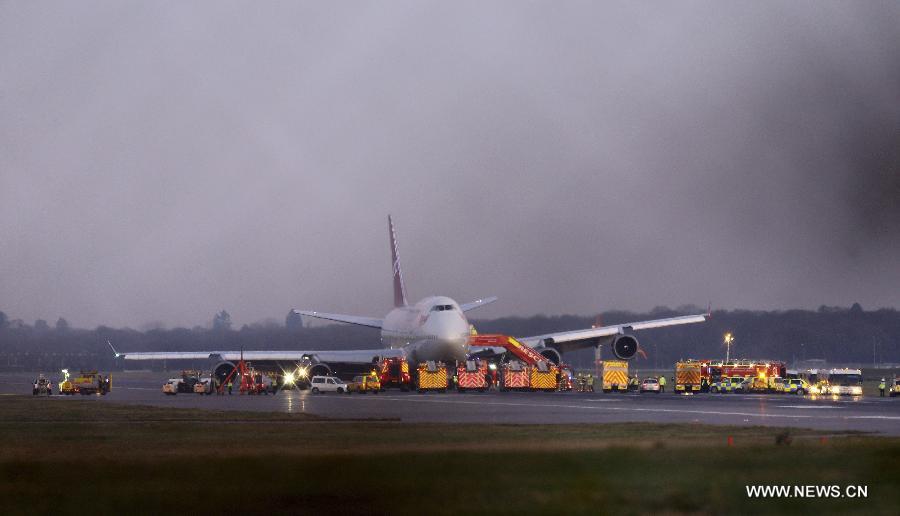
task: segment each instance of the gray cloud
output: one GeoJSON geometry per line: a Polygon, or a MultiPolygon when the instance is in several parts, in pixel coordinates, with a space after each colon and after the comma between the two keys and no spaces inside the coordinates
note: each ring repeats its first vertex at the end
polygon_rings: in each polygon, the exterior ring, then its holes
{"type": "Polygon", "coordinates": [[[202,324],[224,306],[239,324],[282,314],[292,307],[381,315],[391,303],[385,214],[395,214],[410,295],[444,293],[463,300],[496,293],[502,301],[479,314],[588,313],[611,308],[639,309],[711,300],[719,307],[774,308],[860,302],[865,306],[899,305],[900,197],[900,8],[895,2],[699,3],[684,5],[574,2],[406,3],[339,5],[328,3],[3,3],[0,18],[0,310],[27,319],[64,315],[77,325],[202,324]]]}

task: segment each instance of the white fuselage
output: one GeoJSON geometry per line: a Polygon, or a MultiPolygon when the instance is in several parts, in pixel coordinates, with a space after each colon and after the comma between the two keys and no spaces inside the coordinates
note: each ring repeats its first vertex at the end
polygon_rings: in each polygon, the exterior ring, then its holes
{"type": "Polygon", "coordinates": [[[468,340],[470,329],[469,323],[464,313],[453,299],[443,296],[433,296],[421,300],[413,305],[395,308],[384,318],[381,334],[382,341],[385,346],[394,349],[404,349],[409,363],[418,363],[430,360],[450,362],[455,361],[464,361],[469,351],[468,340]]]}

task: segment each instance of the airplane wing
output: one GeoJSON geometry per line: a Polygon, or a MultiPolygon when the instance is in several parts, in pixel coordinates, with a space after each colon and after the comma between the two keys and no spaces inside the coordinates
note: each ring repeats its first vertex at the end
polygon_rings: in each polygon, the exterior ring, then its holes
{"type": "MultiPolygon", "coordinates": [[[[299,351],[243,351],[244,360],[255,362],[271,361],[300,362],[303,358],[314,357],[320,362],[370,363],[376,358],[399,357],[405,353],[400,349],[368,349],[366,350],[337,350],[319,351],[315,350],[299,351]]],[[[239,361],[242,355],[242,351],[196,351],[174,352],[116,352],[114,356],[128,360],[202,360],[206,359],[228,361],[239,361]]]]}
{"type": "Polygon", "coordinates": [[[539,347],[543,345],[553,345],[563,351],[568,351],[597,345],[597,339],[618,334],[624,334],[633,331],[679,325],[705,322],[710,314],[703,314],[673,317],[669,318],[644,321],[579,330],[552,333],[543,335],[520,338],[518,340],[532,347],[539,347]]]}
{"type": "Polygon", "coordinates": [[[499,299],[495,296],[477,300],[472,302],[461,304],[460,308],[463,312],[467,312],[474,309],[479,308],[486,305],[494,302],[499,299]]]}
{"type": "Polygon", "coordinates": [[[383,319],[341,314],[326,313],[314,311],[294,310],[292,311],[296,314],[334,321],[342,322],[376,328],[381,328],[383,324],[383,319]]]}

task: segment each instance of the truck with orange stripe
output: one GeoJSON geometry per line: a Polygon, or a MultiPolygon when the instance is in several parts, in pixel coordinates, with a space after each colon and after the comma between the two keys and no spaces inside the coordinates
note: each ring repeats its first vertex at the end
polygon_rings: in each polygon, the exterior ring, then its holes
{"type": "Polygon", "coordinates": [[[702,367],[700,361],[692,360],[685,360],[676,363],[675,378],[675,392],[682,393],[697,393],[701,391],[701,371],[702,367]]]}
{"type": "Polygon", "coordinates": [[[469,390],[476,390],[480,392],[484,392],[488,386],[488,379],[487,381],[488,370],[486,360],[468,360],[460,363],[457,367],[457,391],[462,392],[469,390]]]}
{"type": "Polygon", "coordinates": [[[621,360],[608,360],[601,363],[602,370],[602,388],[604,392],[626,392],[628,389],[628,362],[621,360]]]}

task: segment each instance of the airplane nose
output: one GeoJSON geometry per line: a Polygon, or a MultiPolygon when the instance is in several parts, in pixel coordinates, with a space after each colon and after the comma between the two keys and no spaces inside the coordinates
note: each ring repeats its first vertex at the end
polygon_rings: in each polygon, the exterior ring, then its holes
{"type": "Polygon", "coordinates": [[[444,329],[436,336],[441,345],[444,349],[447,355],[453,357],[454,360],[461,361],[465,360],[468,353],[468,325],[464,328],[449,327],[444,329]]]}

